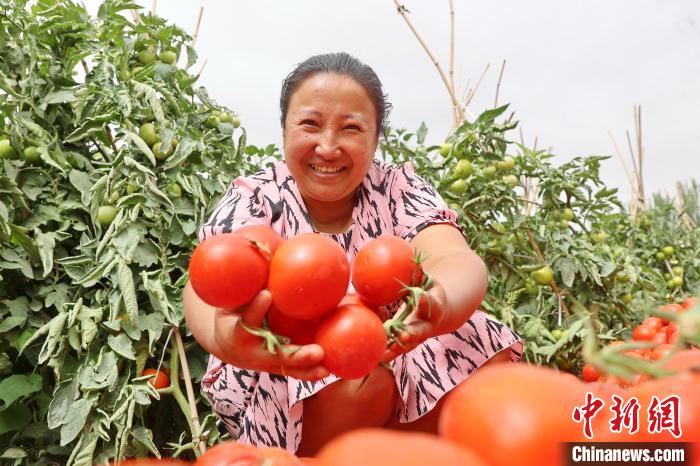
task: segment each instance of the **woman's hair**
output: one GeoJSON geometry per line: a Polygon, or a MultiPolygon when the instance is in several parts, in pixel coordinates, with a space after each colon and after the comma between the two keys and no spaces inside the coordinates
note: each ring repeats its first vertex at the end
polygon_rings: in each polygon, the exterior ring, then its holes
{"type": "Polygon", "coordinates": [[[350,77],[363,87],[370,97],[376,111],[377,117],[376,125],[377,135],[382,135],[384,130],[388,123],[388,115],[392,107],[382,89],[381,82],[372,68],[347,53],[341,52],[313,56],[298,65],[283,81],[280,99],[281,121],[283,129],[288,111],[289,102],[293,93],[307,79],[319,73],[335,74],[350,77]]]}

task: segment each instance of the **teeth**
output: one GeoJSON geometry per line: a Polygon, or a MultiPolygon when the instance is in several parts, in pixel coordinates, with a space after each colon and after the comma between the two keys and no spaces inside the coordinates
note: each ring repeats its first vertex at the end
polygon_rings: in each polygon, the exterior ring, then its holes
{"type": "Polygon", "coordinates": [[[343,167],[328,167],[316,165],[311,165],[311,168],[315,171],[325,173],[336,173],[343,169],[343,167]]]}

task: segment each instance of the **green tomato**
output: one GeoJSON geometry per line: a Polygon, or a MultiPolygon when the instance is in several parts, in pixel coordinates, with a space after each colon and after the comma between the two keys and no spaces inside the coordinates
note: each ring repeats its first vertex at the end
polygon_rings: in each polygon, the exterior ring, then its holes
{"type": "Polygon", "coordinates": [[[672,256],[674,253],[674,248],[671,246],[664,246],[661,251],[668,257],[672,256]]]}
{"type": "Polygon", "coordinates": [[[23,154],[25,161],[29,162],[30,163],[34,163],[40,160],[40,154],[39,149],[35,146],[29,146],[24,149],[23,154]]]}
{"type": "Polygon", "coordinates": [[[173,149],[172,144],[169,150],[164,152],[160,150],[161,146],[161,142],[156,142],[153,146],[152,150],[156,159],[160,161],[164,161],[165,160],[173,153],[173,149]]]}
{"type": "Polygon", "coordinates": [[[608,238],[608,237],[607,233],[603,231],[600,231],[593,234],[592,238],[595,243],[604,243],[608,238]]]}
{"type": "Polygon", "coordinates": [[[482,169],[482,172],[485,177],[490,178],[494,176],[497,170],[497,169],[494,165],[490,165],[485,167],[482,169]]]}
{"type": "Polygon", "coordinates": [[[233,116],[231,122],[234,128],[239,128],[241,123],[239,118],[235,116],[233,116]]]}
{"type": "Polygon", "coordinates": [[[629,276],[625,273],[624,272],[620,272],[617,274],[617,278],[620,282],[625,283],[629,282],[630,280],[629,276]]]}
{"type": "Polygon", "coordinates": [[[519,180],[517,176],[513,175],[507,175],[502,178],[502,179],[506,184],[512,187],[516,187],[519,183],[519,180]]]}
{"type": "Polygon", "coordinates": [[[145,123],[140,126],[139,131],[139,135],[150,147],[159,141],[159,136],[155,129],[154,123],[145,123]]]}
{"type": "Polygon", "coordinates": [[[679,287],[683,286],[684,282],[683,278],[679,276],[677,276],[672,278],[673,283],[675,287],[679,287]]]}
{"type": "Polygon", "coordinates": [[[561,219],[559,224],[561,228],[565,229],[569,228],[569,221],[565,219],[561,219]]]}
{"type": "Polygon", "coordinates": [[[514,158],[510,156],[505,156],[501,161],[497,162],[497,168],[501,170],[508,171],[512,170],[515,166],[515,162],[514,158]]]}
{"type": "Polygon", "coordinates": [[[138,60],[141,64],[146,65],[153,64],[156,60],[156,55],[154,51],[150,48],[142,50],[138,54],[138,60]]]}
{"type": "Polygon", "coordinates": [[[126,189],[127,193],[128,194],[132,194],[138,191],[139,190],[139,186],[136,184],[132,182],[128,182],[126,189]]]}
{"type": "Polygon", "coordinates": [[[441,144],[438,151],[440,155],[444,157],[448,156],[450,151],[452,147],[451,144],[447,143],[442,143],[444,144],[441,144]]]}
{"type": "Polygon", "coordinates": [[[172,65],[176,62],[177,58],[177,54],[173,51],[172,51],[167,50],[160,53],[160,58],[161,62],[172,65]]]}
{"type": "Polygon", "coordinates": [[[233,115],[229,113],[225,112],[220,114],[219,114],[218,118],[219,122],[224,123],[231,123],[233,120],[233,115]]]}
{"type": "Polygon", "coordinates": [[[666,271],[663,275],[665,280],[671,280],[673,278],[671,274],[667,272],[666,271]]]}
{"type": "Polygon", "coordinates": [[[632,295],[629,293],[627,293],[621,296],[621,298],[622,302],[625,304],[630,304],[632,300],[632,295]]]}
{"type": "Polygon", "coordinates": [[[563,338],[566,337],[567,333],[568,333],[567,329],[554,329],[550,332],[557,342],[563,338]]]}
{"type": "Polygon", "coordinates": [[[660,261],[663,261],[666,257],[666,256],[662,251],[658,251],[655,255],[656,259],[660,261]]]}
{"type": "Polygon", "coordinates": [[[178,198],[182,196],[182,189],[181,187],[178,183],[174,182],[172,183],[166,187],[166,192],[169,194],[173,197],[178,198]]]}
{"type": "Polygon", "coordinates": [[[101,226],[106,228],[113,221],[117,214],[117,210],[115,206],[111,205],[101,205],[98,209],[97,219],[101,226]]]}
{"type": "Polygon", "coordinates": [[[574,219],[575,217],[575,215],[572,209],[568,208],[565,208],[562,212],[562,218],[565,220],[570,221],[574,219]]]}
{"type": "Polygon", "coordinates": [[[456,158],[461,159],[467,158],[466,157],[467,153],[466,152],[463,148],[459,147],[455,147],[454,151],[453,149],[453,154],[456,158]]]}
{"type": "Polygon", "coordinates": [[[131,73],[129,70],[123,69],[118,72],[120,80],[125,81],[129,80],[131,77],[131,73]]]}
{"type": "Polygon", "coordinates": [[[467,188],[467,184],[463,179],[459,179],[455,181],[448,187],[448,191],[454,194],[459,195],[463,194],[466,192],[467,188]]]}
{"type": "Polygon", "coordinates": [[[677,276],[681,276],[683,275],[684,269],[681,267],[673,267],[672,272],[673,270],[673,274],[677,276]]]}
{"type": "Polygon", "coordinates": [[[109,195],[108,202],[111,204],[116,204],[119,199],[121,198],[121,194],[117,191],[113,191],[110,196],[109,195]]]}
{"type": "Polygon", "coordinates": [[[671,289],[672,288],[676,287],[675,281],[672,279],[668,280],[667,281],[667,288],[671,289]]]}
{"type": "Polygon", "coordinates": [[[553,278],[553,271],[549,266],[545,266],[533,272],[532,271],[531,276],[534,280],[536,282],[541,285],[548,285],[552,282],[553,278]]]}
{"type": "Polygon", "coordinates": [[[217,128],[219,121],[217,116],[212,114],[213,115],[208,116],[204,123],[207,127],[213,128],[217,128]]]}
{"type": "Polygon", "coordinates": [[[5,158],[14,158],[16,155],[16,151],[11,145],[10,141],[8,139],[0,140],[0,157],[5,158]]]}
{"type": "Polygon", "coordinates": [[[530,296],[532,297],[537,296],[539,292],[539,288],[536,283],[532,280],[528,279],[525,284],[526,293],[530,296]]]}
{"type": "Polygon", "coordinates": [[[459,160],[457,163],[453,172],[453,176],[457,178],[461,178],[465,179],[473,172],[473,168],[472,163],[467,160],[459,160]]]}

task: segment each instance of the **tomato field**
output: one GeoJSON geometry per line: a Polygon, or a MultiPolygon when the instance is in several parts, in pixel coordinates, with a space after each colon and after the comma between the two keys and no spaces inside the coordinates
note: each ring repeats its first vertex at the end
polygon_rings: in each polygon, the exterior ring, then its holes
{"type": "MultiPolygon", "coordinates": [[[[132,21],[125,13],[138,7],[127,0],[105,0],[94,18],[77,2],[52,0],[0,0],[0,253],[0,464],[89,465],[138,456],[171,457],[194,462],[203,450],[228,438],[199,388],[208,357],[183,324],[182,289],[198,259],[191,254],[197,244],[197,231],[236,175],[250,174],[282,157],[277,146],[248,146],[244,123],[199,85],[192,67],[198,58],[187,33],[157,16],[143,14],[132,21]]],[[[551,434],[553,441],[582,440],[582,426],[570,422],[571,408],[585,402],[586,387],[578,378],[596,384],[605,400],[626,388],[647,406],[653,397],[675,393],[684,398],[685,440],[700,441],[697,350],[689,349],[700,345],[700,308],[691,297],[700,295],[700,189],[695,182],[680,188],[677,199],[655,194],[644,208],[630,212],[599,176],[606,157],[577,157],[557,167],[548,151],[531,149],[514,141],[517,122],[508,118],[508,106],[500,106],[458,126],[441,146],[425,145],[428,128],[387,130],[378,157],[396,164],[412,162],[417,174],[432,183],[457,214],[466,239],[488,266],[489,287],[481,307],[520,334],[525,342],[524,361],[548,368],[542,377],[526,373],[521,402],[540,414],[552,405],[535,406],[527,392],[542,394],[542,378],[551,377],[551,399],[568,389],[572,399],[560,401],[573,431],[568,432],[550,415],[537,417],[543,438],[551,434]]],[[[249,275],[250,291],[229,306],[245,304],[266,281],[272,292],[279,328],[291,328],[284,308],[311,313],[327,305],[295,295],[291,282],[319,265],[284,253],[288,246],[252,230],[237,237],[243,248],[262,241],[278,250],[268,263],[253,251],[247,259],[265,268],[264,276],[249,275]]],[[[482,440],[465,434],[454,419],[442,419],[441,433],[471,448],[487,445],[494,454],[456,452],[448,445],[438,454],[467,464],[504,464],[510,454],[496,434],[482,440]]],[[[388,264],[374,263],[353,273],[340,263],[332,275],[346,274],[358,290],[366,283],[378,306],[396,300],[403,293],[385,284],[372,291],[388,264]]],[[[328,447],[321,464],[339,464],[346,452],[363,453],[348,439],[328,447]]],[[[494,369],[473,381],[486,396],[500,396],[487,386],[489,377],[506,387],[519,383],[494,369]]],[[[520,452],[526,465],[529,452],[541,462],[553,446],[523,442],[520,452]]],[[[432,438],[413,441],[414,459],[435,446],[432,438]]],[[[467,393],[463,401],[454,398],[454,413],[480,403],[467,393]]],[[[293,456],[274,451],[276,464],[298,464],[293,456]]],[[[336,304],[348,289],[322,290],[336,304]]],[[[410,266],[401,272],[405,282],[420,281],[410,266]]],[[[480,423],[476,408],[468,410],[472,425],[480,423]]]]}

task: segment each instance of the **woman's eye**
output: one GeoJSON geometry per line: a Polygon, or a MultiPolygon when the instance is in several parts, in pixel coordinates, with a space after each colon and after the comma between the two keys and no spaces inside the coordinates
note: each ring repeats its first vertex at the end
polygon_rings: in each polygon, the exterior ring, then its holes
{"type": "Polygon", "coordinates": [[[301,122],[301,125],[316,126],[317,126],[317,124],[314,120],[306,119],[301,122]]]}
{"type": "Polygon", "coordinates": [[[354,124],[350,124],[345,127],[345,129],[360,130],[359,126],[354,124]]]}

